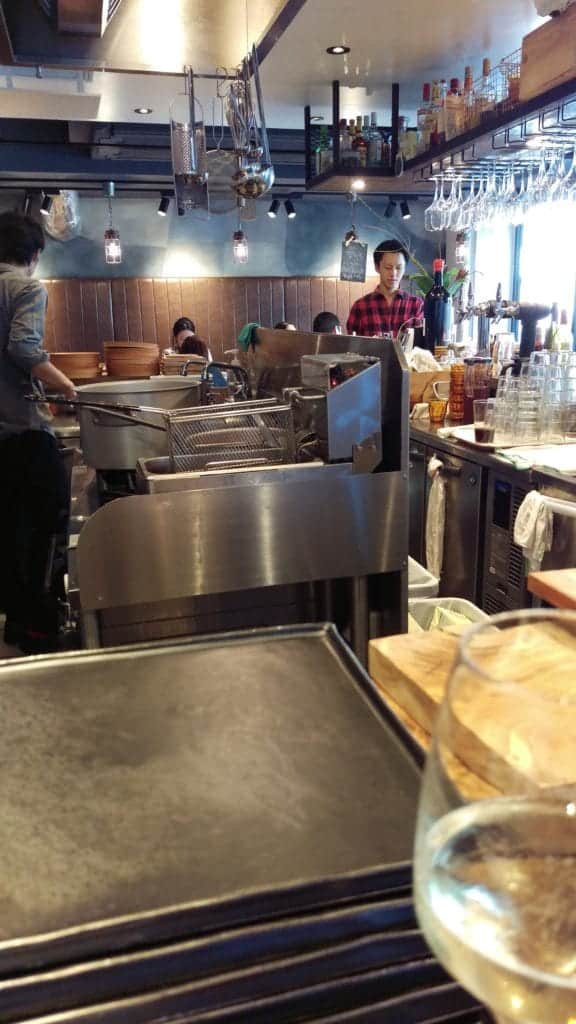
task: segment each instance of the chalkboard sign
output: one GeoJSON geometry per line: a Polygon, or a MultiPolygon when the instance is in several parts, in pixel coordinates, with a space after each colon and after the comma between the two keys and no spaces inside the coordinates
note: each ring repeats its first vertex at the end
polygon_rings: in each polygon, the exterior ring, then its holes
{"type": "Polygon", "coordinates": [[[344,281],[363,282],[366,280],[367,254],[368,244],[355,241],[348,245],[342,244],[340,280],[344,281]]]}

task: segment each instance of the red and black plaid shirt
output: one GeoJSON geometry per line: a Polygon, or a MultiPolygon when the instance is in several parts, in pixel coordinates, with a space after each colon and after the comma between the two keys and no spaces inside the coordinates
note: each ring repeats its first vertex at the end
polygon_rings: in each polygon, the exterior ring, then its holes
{"type": "MultiPolygon", "coordinates": [[[[412,317],[423,318],[423,300],[419,297],[399,290],[394,294],[391,304],[387,301],[384,295],[377,289],[354,302],[347,320],[347,333],[368,337],[391,332],[395,336],[402,325],[412,317]]],[[[414,327],[416,323],[412,322],[407,326],[414,327]]]]}

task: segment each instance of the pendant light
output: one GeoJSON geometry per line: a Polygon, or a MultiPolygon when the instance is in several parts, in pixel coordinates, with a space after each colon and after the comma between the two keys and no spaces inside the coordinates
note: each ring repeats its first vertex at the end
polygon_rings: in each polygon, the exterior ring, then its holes
{"type": "Polygon", "coordinates": [[[105,192],[108,203],[108,212],[109,224],[108,229],[105,231],[104,240],[105,263],[109,264],[120,264],[122,261],[122,250],[119,232],[113,227],[112,204],[112,199],[115,193],[115,187],[114,182],[107,182],[105,186],[105,192]]]}
{"type": "Polygon", "coordinates": [[[249,255],[248,244],[248,240],[240,224],[239,227],[233,234],[233,258],[235,263],[244,264],[248,262],[249,255]]]}

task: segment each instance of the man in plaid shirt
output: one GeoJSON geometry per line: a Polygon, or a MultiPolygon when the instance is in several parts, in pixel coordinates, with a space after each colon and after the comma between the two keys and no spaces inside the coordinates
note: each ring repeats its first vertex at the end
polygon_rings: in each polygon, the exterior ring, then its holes
{"type": "Polygon", "coordinates": [[[396,337],[400,327],[409,320],[409,327],[420,326],[415,320],[423,320],[423,302],[421,298],[400,290],[400,285],[410,255],[401,243],[395,240],[385,240],[378,245],[374,252],[374,262],[376,270],[380,276],[380,283],[374,291],[362,297],[353,304],[347,322],[347,333],[368,337],[379,336],[390,332],[396,337]]]}

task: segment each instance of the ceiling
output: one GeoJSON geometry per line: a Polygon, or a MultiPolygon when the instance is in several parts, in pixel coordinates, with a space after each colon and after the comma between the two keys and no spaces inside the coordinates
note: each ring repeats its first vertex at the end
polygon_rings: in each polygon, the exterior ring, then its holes
{"type": "MultiPolygon", "coordinates": [[[[389,84],[400,82],[401,111],[414,116],[423,81],[463,74],[464,66],[471,63],[477,75],[485,54],[495,63],[520,45],[522,35],[541,22],[530,0],[434,0],[378,0],[247,0],[248,18],[241,0],[123,0],[102,39],[58,35],[34,0],[4,0],[2,6],[12,43],[21,61],[41,62],[44,69],[40,79],[34,69],[0,69],[0,112],[3,116],[117,122],[141,120],[134,110],[137,105],[154,108],[147,120],[166,124],[170,102],[181,87],[181,79],[147,74],[81,73],[88,66],[178,73],[186,62],[202,73],[211,73],[217,65],[233,66],[247,50],[247,37],[260,43],[262,76],[268,123],[274,127],[302,128],[304,104],[310,103],[316,113],[330,117],[330,82],[337,77],[343,82],[342,116],[378,110],[384,124],[389,115],[389,84]],[[329,57],[325,47],[343,41],[352,48],[348,57],[329,57]],[[78,69],[75,73],[47,69],[47,65],[63,63],[78,69]]],[[[213,83],[204,81],[199,91],[207,123],[212,121],[213,83]]]]}

